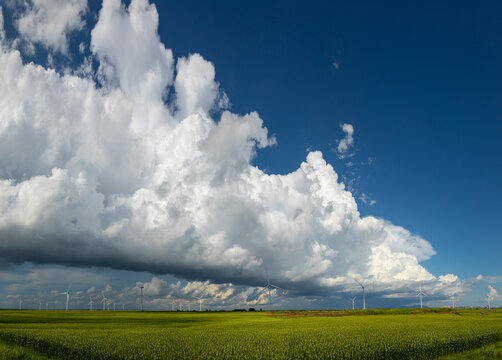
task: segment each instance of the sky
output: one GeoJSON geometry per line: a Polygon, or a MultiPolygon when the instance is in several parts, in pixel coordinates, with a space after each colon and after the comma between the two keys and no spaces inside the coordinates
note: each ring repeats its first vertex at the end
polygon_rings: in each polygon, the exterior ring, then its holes
{"type": "Polygon", "coordinates": [[[360,282],[365,285],[367,307],[418,307],[417,289],[425,290],[424,306],[476,306],[501,306],[502,279],[500,225],[502,146],[498,140],[501,129],[502,68],[501,3],[445,1],[440,3],[290,1],[286,2],[174,1],[1,0],[0,38],[0,307],[38,307],[63,308],[66,290],[71,283],[71,308],[87,308],[90,298],[98,304],[104,296],[120,307],[138,309],[140,285],[144,285],[146,308],[197,307],[199,296],[207,309],[254,308],[351,308],[350,298],[357,296],[356,306],[362,306],[360,282]],[[268,278],[274,286],[271,304],[265,290],[268,278]]]}

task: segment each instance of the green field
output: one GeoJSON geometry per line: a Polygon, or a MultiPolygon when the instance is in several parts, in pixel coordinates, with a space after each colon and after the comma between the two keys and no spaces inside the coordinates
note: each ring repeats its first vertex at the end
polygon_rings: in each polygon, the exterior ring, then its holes
{"type": "Polygon", "coordinates": [[[492,343],[470,351],[467,351],[452,355],[442,358],[442,360],[460,360],[458,359],[467,360],[487,360],[502,359],[502,342],[498,342],[496,343],[492,343]]]}
{"type": "Polygon", "coordinates": [[[483,348],[486,354],[500,354],[500,344],[502,340],[502,311],[431,309],[423,312],[411,309],[391,309],[389,310],[285,312],[208,312],[176,313],[166,312],[72,311],[68,312],[48,311],[0,311],[0,359],[28,359],[37,358],[37,354],[56,359],[316,359],[429,359],[464,352],[452,358],[483,358],[483,348]]]}

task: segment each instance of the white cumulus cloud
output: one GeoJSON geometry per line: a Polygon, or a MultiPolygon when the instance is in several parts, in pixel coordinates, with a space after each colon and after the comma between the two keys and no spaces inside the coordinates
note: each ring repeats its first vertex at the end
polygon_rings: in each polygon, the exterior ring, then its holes
{"type": "Polygon", "coordinates": [[[81,30],[85,25],[85,21],[83,18],[88,9],[87,4],[87,0],[29,0],[23,3],[25,8],[22,14],[15,22],[16,27],[22,37],[30,43],[41,43],[45,48],[67,54],[70,32],[77,30],[81,30]]]}
{"type": "MultiPolygon", "coordinates": [[[[353,278],[365,279],[375,290],[382,292],[425,281],[439,284],[439,280],[420,264],[435,254],[430,243],[399,226],[373,216],[361,217],[354,198],[319,151],[311,151],[296,171],[283,175],[267,174],[251,162],[257,149],[276,144],[256,111],[242,116],[225,110],[214,118],[213,112],[223,95],[215,78],[214,65],[198,54],[175,59],[157,35],[158,16],[155,6],[144,0],[132,0],[128,8],[118,0],[104,0],[89,48],[100,63],[97,84],[89,77],[60,73],[32,63],[24,64],[18,51],[2,46],[0,53],[0,235],[0,260],[5,264],[26,262],[75,266],[96,266],[175,275],[186,279],[243,285],[263,285],[265,265],[274,283],[300,293],[308,289],[326,290],[353,286],[353,278]],[[173,96],[169,104],[164,100],[170,92],[173,96]]],[[[344,155],[353,144],[353,126],[344,123],[345,138],[337,146],[344,155]]],[[[158,294],[168,285],[157,280],[147,287],[147,293],[158,294]]]]}

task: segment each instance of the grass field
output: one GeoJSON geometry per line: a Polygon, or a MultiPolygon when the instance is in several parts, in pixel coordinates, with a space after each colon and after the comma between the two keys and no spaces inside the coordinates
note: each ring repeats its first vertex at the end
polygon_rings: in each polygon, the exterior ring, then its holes
{"type": "Polygon", "coordinates": [[[34,360],[36,359],[38,360],[51,359],[43,355],[30,349],[16,345],[8,344],[0,342],[0,359],[17,360],[34,360]]]}
{"type": "Polygon", "coordinates": [[[492,343],[470,351],[467,351],[445,357],[441,360],[489,360],[502,359],[502,342],[498,342],[496,343],[492,343]]]}
{"type": "Polygon", "coordinates": [[[422,312],[410,309],[392,309],[388,310],[285,312],[245,312],[204,313],[95,311],[73,311],[67,312],[48,311],[0,311],[0,355],[0,359],[32,359],[33,354],[42,354],[50,358],[63,359],[323,359],[430,359],[466,351],[460,356],[476,356],[475,349],[496,355],[502,341],[502,311],[470,310],[460,310],[453,312],[446,309],[435,309],[422,312]]]}

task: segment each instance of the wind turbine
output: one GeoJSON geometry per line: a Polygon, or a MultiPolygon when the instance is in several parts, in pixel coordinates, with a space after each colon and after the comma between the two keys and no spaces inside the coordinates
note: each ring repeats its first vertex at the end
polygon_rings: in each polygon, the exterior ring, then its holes
{"type": "Polygon", "coordinates": [[[140,311],[143,312],[143,287],[144,289],[143,283],[140,287],[140,311]]]}
{"type": "Polygon", "coordinates": [[[352,310],[356,309],[355,308],[355,303],[356,297],[352,297],[354,298],[351,298],[352,304],[352,310]]]}
{"type": "Polygon", "coordinates": [[[452,301],[452,308],[455,309],[455,298],[456,297],[452,296],[450,298],[452,301]]]}
{"type": "Polygon", "coordinates": [[[183,306],[182,302],[180,302],[179,307],[180,307],[180,311],[183,311],[183,306]]]}
{"type": "Polygon", "coordinates": [[[491,309],[491,301],[494,299],[490,296],[487,296],[486,300],[488,304],[488,309],[491,309]]]}
{"type": "Polygon", "coordinates": [[[187,305],[188,312],[192,311],[190,309],[190,302],[188,302],[188,307],[187,305]]]}
{"type": "Polygon", "coordinates": [[[198,299],[199,303],[199,311],[202,311],[202,306],[203,298],[201,297],[196,297],[194,298],[198,299]]]}
{"type": "Polygon", "coordinates": [[[22,310],[22,298],[20,294],[19,297],[19,310],[22,310]]]}
{"type": "Polygon", "coordinates": [[[126,310],[125,309],[125,304],[122,304],[122,311],[126,310]]]}
{"type": "Polygon", "coordinates": [[[42,302],[40,298],[39,300],[39,311],[43,310],[42,309],[42,302]]]}
{"type": "Polygon", "coordinates": [[[90,297],[90,303],[89,301],[90,311],[94,310],[93,309],[94,300],[93,302],[91,295],[90,297]]]}
{"type": "Polygon", "coordinates": [[[171,308],[173,312],[175,309],[175,301],[172,301],[171,304],[171,308]]]}
{"type": "Polygon", "coordinates": [[[269,303],[269,307],[272,303],[271,288],[275,288],[281,290],[283,289],[279,287],[270,283],[270,282],[267,269],[265,269],[266,271],[267,281],[267,285],[259,292],[261,293],[265,291],[269,292],[268,293],[269,303]]]}
{"type": "Polygon", "coordinates": [[[70,292],[71,282],[70,285],[68,287],[66,292],[60,293],[62,294],[66,294],[66,308],[65,308],[67,312],[69,310],[69,306],[70,292]]]}
{"type": "Polygon", "coordinates": [[[103,295],[102,295],[103,297],[101,301],[103,304],[103,311],[107,310],[106,309],[106,303],[108,299],[103,295]]]}
{"type": "Polygon", "coordinates": [[[418,291],[417,289],[418,294],[416,295],[420,297],[420,307],[422,310],[423,306],[422,297],[424,296],[428,296],[422,291],[421,284],[418,291]]]}
{"type": "Polygon", "coordinates": [[[360,282],[356,279],[353,279],[361,286],[363,294],[363,309],[366,309],[365,300],[365,286],[360,282]]]}

